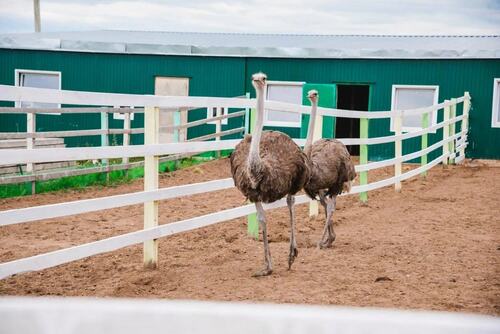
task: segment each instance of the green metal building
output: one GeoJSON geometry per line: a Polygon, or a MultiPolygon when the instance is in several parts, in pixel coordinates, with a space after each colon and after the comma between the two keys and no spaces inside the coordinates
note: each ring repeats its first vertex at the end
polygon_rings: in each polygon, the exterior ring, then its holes
{"type": "MultiPolygon", "coordinates": [[[[268,99],[307,104],[305,93],[312,88],[320,90],[320,106],[344,109],[377,111],[425,106],[462,95],[468,90],[472,98],[469,141],[466,157],[475,158],[500,159],[500,36],[322,36],[153,32],[94,31],[84,32],[17,34],[0,34],[0,84],[33,86],[70,90],[143,94],[162,94],[161,82],[168,82],[167,87],[175,80],[184,79],[185,94],[193,96],[233,97],[254,94],[250,81],[251,74],[260,71],[265,72],[270,80],[266,94],[268,99]]],[[[65,114],[61,115],[41,115],[37,117],[37,131],[89,129],[100,128],[100,115],[65,114]]],[[[279,129],[296,138],[306,136],[307,117],[278,111],[267,111],[265,124],[268,128],[279,129]]],[[[359,119],[329,119],[324,122],[323,136],[346,138],[359,136],[359,119]]],[[[26,117],[21,115],[0,114],[0,132],[26,131],[26,117]]],[[[392,134],[390,120],[371,120],[369,126],[370,138],[392,134]]],[[[393,145],[382,144],[369,147],[370,161],[393,157],[393,145]]],[[[67,146],[100,145],[99,137],[65,138],[67,146]]],[[[207,124],[190,129],[187,137],[194,137],[212,132],[215,125],[207,124]]],[[[412,131],[420,127],[420,118],[408,117],[403,120],[403,131],[412,131]]],[[[420,149],[420,139],[404,140],[404,154],[420,149]]],[[[207,117],[207,110],[189,111],[189,122],[207,117]]],[[[221,130],[242,126],[242,118],[232,118],[221,130]]],[[[143,127],[142,115],[136,114],[131,127],[143,127]]],[[[123,123],[110,114],[110,126],[121,128],[123,123]]],[[[441,131],[429,136],[429,145],[443,137],[441,131]]],[[[142,135],[133,135],[132,144],[142,144],[142,135]]],[[[117,137],[110,140],[119,143],[121,139],[117,137]]],[[[3,106],[13,105],[2,101],[3,106]]],[[[431,123],[439,122],[434,117],[431,123]]],[[[356,146],[351,150],[356,155],[356,146]]]]}

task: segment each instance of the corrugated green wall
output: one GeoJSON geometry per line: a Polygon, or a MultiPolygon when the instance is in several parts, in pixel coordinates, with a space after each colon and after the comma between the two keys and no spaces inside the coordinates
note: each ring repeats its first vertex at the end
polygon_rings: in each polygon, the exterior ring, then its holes
{"type": "MultiPolygon", "coordinates": [[[[473,107],[470,118],[471,133],[469,137],[470,145],[467,152],[468,157],[500,159],[500,128],[491,128],[491,118],[493,79],[500,76],[500,60],[385,60],[341,59],[288,59],[133,55],[16,50],[0,49],[0,83],[14,85],[14,69],[54,70],[62,72],[62,89],[145,94],[154,94],[154,76],[190,77],[190,96],[239,96],[249,92],[254,96],[250,81],[251,74],[260,71],[267,73],[269,80],[302,81],[320,84],[345,83],[365,83],[371,85],[370,110],[390,110],[392,84],[439,85],[439,101],[460,95],[467,90],[471,93],[473,107]]],[[[99,116],[65,115],[61,116],[39,116],[37,129],[44,130],[99,128],[99,116]]],[[[0,131],[26,130],[24,116],[0,115],[0,131]]],[[[393,145],[370,145],[370,160],[383,159],[393,155],[393,145]]],[[[370,137],[389,135],[389,120],[375,120],[370,122],[370,137]]],[[[99,145],[99,137],[67,139],[67,145],[99,145]]],[[[201,135],[211,132],[214,125],[205,125],[190,130],[189,137],[201,135]]],[[[404,153],[420,149],[420,139],[404,141],[404,153]]],[[[204,110],[190,112],[190,121],[206,117],[204,110]]],[[[242,125],[242,120],[235,117],[223,130],[242,125]]],[[[300,128],[285,129],[292,137],[300,137],[300,128]]],[[[141,115],[132,122],[132,127],[143,127],[141,115]]],[[[429,145],[442,135],[439,131],[436,135],[430,135],[429,145]]],[[[142,144],[142,136],[134,136],[133,143],[142,144]]],[[[111,126],[122,127],[121,121],[111,120],[111,126]]]]}

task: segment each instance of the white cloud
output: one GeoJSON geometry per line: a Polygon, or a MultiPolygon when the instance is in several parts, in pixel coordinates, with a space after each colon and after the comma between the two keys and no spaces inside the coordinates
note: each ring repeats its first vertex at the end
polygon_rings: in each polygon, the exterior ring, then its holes
{"type": "MultiPolygon", "coordinates": [[[[334,34],[500,34],[500,6],[497,0],[380,0],[376,1],[370,0],[311,0],[307,1],[291,0],[287,1],[265,0],[201,1],[203,0],[165,1],[153,0],[149,1],[109,0],[103,1],[89,0],[41,0],[42,31],[62,31],[112,29],[170,31],[247,32],[334,34]]],[[[32,0],[9,1],[0,0],[0,32],[30,32],[33,28],[33,17],[32,0]]]]}

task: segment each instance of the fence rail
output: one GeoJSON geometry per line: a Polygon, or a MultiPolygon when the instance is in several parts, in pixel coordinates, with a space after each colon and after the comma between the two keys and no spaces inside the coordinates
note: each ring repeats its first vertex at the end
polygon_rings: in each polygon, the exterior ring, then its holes
{"type": "MultiPolygon", "coordinates": [[[[119,164],[110,164],[92,167],[64,169],[62,170],[52,170],[42,173],[38,173],[0,177],[0,184],[8,184],[29,182],[53,180],[54,179],[71,176],[85,175],[95,173],[108,173],[113,171],[126,170],[138,167],[144,167],[144,161],[138,161],[136,162],[126,162],[119,164]]],[[[158,158],[160,163],[168,161],[175,161],[183,158],[192,156],[193,154],[187,153],[189,154],[177,154],[158,158]]]]}
{"type": "Polygon", "coordinates": [[[161,108],[204,108],[208,106],[214,106],[230,108],[240,108],[255,107],[255,99],[214,97],[174,96],[147,95],[131,94],[103,93],[49,89],[25,87],[17,87],[6,85],[0,85],[0,101],[22,101],[42,103],[51,103],[75,105],[106,106],[129,106],[140,107],[153,106],[161,108]]]}
{"type": "MultiPolygon", "coordinates": [[[[375,138],[367,138],[367,128],[359,139],[340,139],[347,145],[363,145],[367,147],[360,158],[361,163],[354,168],[364,176],[359,184],[351,188],[350,194],[361,194],[362,199],[367,200],[367,192],[394,184],[398,190],[402,181],[424,173],[439,163],[457,163],[464,159],[467,145],[467,126],[470,103],[470,96],[466,92],[463,97],[444,102],[434,106],[405,111],[377,112],[358,112],[319,108],[320,116],[363,117],[363,119],[392,117],[400,121],[405,114],[421,114],[423,119],[430,113],[442,110],[445,116],[443,121],[433,126],[426,126],[420,131],[375,138]],[[443,139],[429,146],[423,144],[421,150],[404,155],[397,150],[394,158],[376,162],[368,162],[367,155],[368,144],[393,143],[397,146],[404,140],[421,136],[423,139],[429,133],[443,128],[443,139]],[[386,179],[368,183],[367,173],[371,170],[389,166],[395,166],[395,176],[386,179]],[[421,157],[421,166],[403,174],[401,166],[403,162],[421,157]],[[442,148],[441,155],[427,163],[427,154],[442,148]],[[451,110],[455,110],[458,103],[464,103],[463,114],[457,117],[451,110]],[[460,131],[455,131],[460,121],[460,131]]],[[[43,269],[139,243],[148,243],[159,238],[255,213],[254,205],[246,205],[172,223],[158,226],[157,202],[162,200],[233,188],[232,178],[159,189],[157,183],[149,181],[145,191],[128,194],[19,209],[0,211],[0,226],[37,221],[136,204],[145,203],[145,229],[134,232],[60,250],[0,264],[0,278],[23,272],[43,269]]],[[[58,161],[142,157],[149,157],[149,165],[145,167],[145,179],[157,180],[158,157],[163,155],[190,154],[234,148],[240,140],[223,140],[204,142],[199,140],[241,132],[246,128],[239,128],[199,137],[197,141],[157,144],[153,136],[147,140],[145,145],[102,147],[34,149],[29,152],[25,149],[0,150],[0,161],[5,164],[24,164],[58,161]]],[[[172,98],[145,97],[140,104],[137,96],[120,96],[120,100],[140,105],[147,104],[154,100],[164,106],[181,108],[203,102],[207,105],[214,105],[215,101],[223,102],[223,106],[230,108],[234,106],[252,108],[254,100],[234,99],[235,104],[231,104],[231,99],[209,98],[172,98]],[[172,100],[180,105],[174,106],[172,100]]],[[[109,100],[101,93],[60,92],[46,97],[34,96],[42,102],[74,103],[77,98],[99,98],[99,104],[109,100]]],[[[145,122],[149,131],[157,134],[160,128],[157,119],[159,107],[145,107],[145,122]]],[[[266,101],[264,107],[309,114],[309,108],[280,102],[266,101]]],[[[286,206],[285,199],[265,206],[268,210],[286,206]]],[[[304,194],[296,198],[297,204],[310,202],[304,194]]],[[[12,99],[13,92],[26,99],[25,90],[10,90],[12,99]]],[[[144,262],[155,263],[153,245],[151,257],[147,256],[144,262]]],[[[0,85],[0,100],[8,95],[0,85]]],[[[300,145],[304,144],[304,139],[294,139],[300,145]]],[[[215,118],[219,121],[223,119],[219,114],[215,118]]],[[[239,112],[238,116],[242,116],[244,112],[239,112]]],[[[369,123],[361,122],[367,127],[369,123]]]]}
{"type": "MultiPolygon", "coordinates": [[[[144,133],[144,128],[120,129],[111,129],[106,129],[73,130],[69,131],[40,131],[32,133],[6,132],[0,132],[0,139],[18,139],[37,138],[66,137],[89,136],[123,134],[140,134],[144,133]]],[[[170,126],[160,127],[160,129],[165,130],[183,129],[197,126],[220,120],[244,116],[246,111],[241,111],[219,116],[186,123],[174,126],[170,126]]],[[[17,113],[27,113],[32,112],[30,108],[7,108],[10,109],[18,109],[17,113]]],[[[120,113],[119,108],[110,108],[108,112],[113,112],[120,113]]],[[[37,113],[45,113],[46,110],[53,110],[51,109],[37,109],[37,113]]],[[[64,108],[57,110],[66,110],[64,108]]],[[[214,135],[218,135],[216,132],[214,135]]]]}

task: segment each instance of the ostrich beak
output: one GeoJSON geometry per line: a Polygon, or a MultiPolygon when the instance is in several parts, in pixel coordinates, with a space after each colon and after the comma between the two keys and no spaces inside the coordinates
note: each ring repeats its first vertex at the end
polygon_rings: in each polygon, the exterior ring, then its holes
{"type": "Polygon", "coordinates": [[[259,72],[260,73],[253,74],[252,77],[252,84],[256,87],[264,87],[266,83],[267,77],[265,73],[259,72]]]}
{"type": "Polygon", "coordinates": [[[310,90],[307,95],[308,99],[313,100],[317,99],[319,96],[318,91],[316,90],[310,90]]]}

